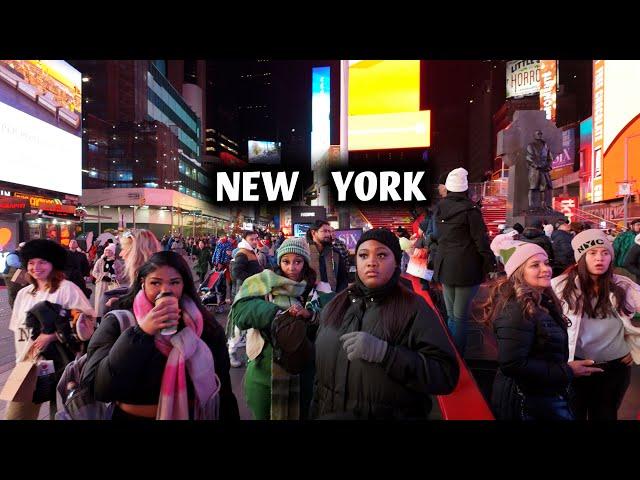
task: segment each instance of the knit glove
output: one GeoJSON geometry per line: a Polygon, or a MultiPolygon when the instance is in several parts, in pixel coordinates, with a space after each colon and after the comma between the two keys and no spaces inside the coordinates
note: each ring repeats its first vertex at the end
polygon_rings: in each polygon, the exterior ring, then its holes
{"type": "Polygon", "coordinates": [[[369,362],[376,363],[382,362],[386,354],[388,345],[386,341],[380,339],[368,333],[361,331],[344,334],[340,338],[343,343],[343,347],[347,354],[348,360],[361,359],[369,362]]]}

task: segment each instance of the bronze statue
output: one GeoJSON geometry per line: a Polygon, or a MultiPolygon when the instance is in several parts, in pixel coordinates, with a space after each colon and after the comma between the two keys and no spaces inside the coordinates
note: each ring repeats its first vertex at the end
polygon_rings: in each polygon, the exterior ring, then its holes
{"type": "Polygon", "coordinates": [[[529,210],[552,210],[552,181],[549,173],[552,167],[552,158],[549,148],[544,140],[542,131],[537,130],[534,135],[535,140],[527,145],[526,150],[526,159],[529,169],[528,173],[529,185],[529,210]]]}

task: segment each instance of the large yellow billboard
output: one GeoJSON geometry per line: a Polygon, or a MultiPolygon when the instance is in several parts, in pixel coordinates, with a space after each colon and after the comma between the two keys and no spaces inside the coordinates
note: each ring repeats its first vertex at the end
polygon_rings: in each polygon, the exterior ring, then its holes
{"type": "Polygon", "coordinates": [[[348,102],[348,146],[350,151],[404,148],[428,147],[430,143],[430,111],[420,111],[420,60],[349,60],[348,102]]]}

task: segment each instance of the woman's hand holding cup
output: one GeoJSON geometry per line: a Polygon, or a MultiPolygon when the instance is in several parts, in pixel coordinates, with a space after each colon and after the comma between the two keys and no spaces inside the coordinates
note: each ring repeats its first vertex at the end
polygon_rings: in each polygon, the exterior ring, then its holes
{"type": "Polygon", "coordinates": [[[156,299],[154,308],[140,321],[139,326],[144,332],[150,335],[155,335],[159,332],[170,335],[176,332],[180,313],[179,303],[177,298],[170,294],[163,292],[156,299]]]}

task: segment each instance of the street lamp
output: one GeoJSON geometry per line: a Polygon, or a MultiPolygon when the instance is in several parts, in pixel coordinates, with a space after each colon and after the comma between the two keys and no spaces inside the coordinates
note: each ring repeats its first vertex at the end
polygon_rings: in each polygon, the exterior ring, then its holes
{"type": "Polygon", "coordinates": [[[625,138],[625,143],[624,166],[624,180],[627,189],[625,195],[623,205],[624,203],[624,226],[627,227],[628,223],[628,200],[631,193],[628,187],[628,146],[629,140],[633,138],[640,137],[640,132],[625,138]]]}

